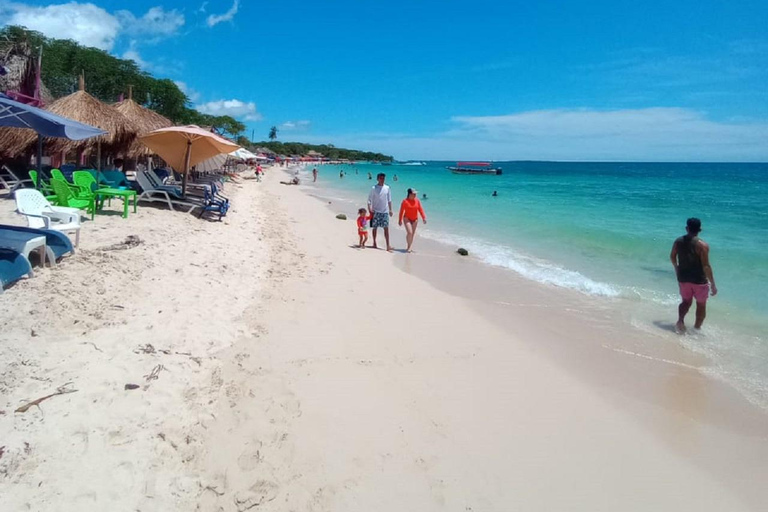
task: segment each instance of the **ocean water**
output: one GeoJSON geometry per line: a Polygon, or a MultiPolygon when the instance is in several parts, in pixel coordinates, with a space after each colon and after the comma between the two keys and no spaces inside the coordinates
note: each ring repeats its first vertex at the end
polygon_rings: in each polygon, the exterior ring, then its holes
{"type": "Polygon", "coordinates": [[[685,220],[693,215],[703,220],[701,237],[711,245],[711,262],[720,293],[711,301],[702,335],[682,338],[682,343],[709,357],[718,376],[726,378],[754,402],[768,408],[768,164],[501,162],[502,176],[453,175],[445,167],[455,162],[428,162],[425,166],[359,164],[338,166],[320,166],[320,185],[364,206],[377,172],[385,172],[392,190],[395,214],[408,186],[429,197],[423,203],[430,222],[420,228],[420,235],[465,248],[487,264],[502,267],[534,281],[630,303],[645,313],[640,322],[657,318],[675,322],[678,289],[669,257],[673,239],[685,233],[685,220]],[[339,179],[339,170],[346,171],[345,179],[339,179]]]}

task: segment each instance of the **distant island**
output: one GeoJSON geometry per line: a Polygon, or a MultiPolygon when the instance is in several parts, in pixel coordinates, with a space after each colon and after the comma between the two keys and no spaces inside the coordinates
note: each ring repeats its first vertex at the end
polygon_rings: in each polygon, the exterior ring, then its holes
{"type": "Polygon", "coordinates": [[[338,148],[330,144],[323,144],[319,145],[296,142],[264,141],[258,142],[251,142],[242,136],[238,138],[237,143],[250,151],[257,153],[266,149],[278,155],[291,156],[322,156],[331,160],[367,161],[378,162],[391,162],[394,160],[392,156],[381,153],[342,148],[338,148]]]}

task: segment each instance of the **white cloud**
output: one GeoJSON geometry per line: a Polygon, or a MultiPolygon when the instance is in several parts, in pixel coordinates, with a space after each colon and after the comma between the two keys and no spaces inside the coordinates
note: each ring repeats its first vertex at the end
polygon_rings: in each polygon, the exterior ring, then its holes
{"type": "Polygon", "coordinates": [[[208,26],[212,27],[222,22],[231,21],[238,12],[239,4],[239,0],[234,0],[232,7],[228,11],[223,14],[219,15],[213,15],[208,16],[207,21],[208,26]]]}
{"type": "MultiPolygon", "coordinates": [[[[161,7],[152,7],[145,14],[138,18],[129,11],[121,10],[113,14],[91,3],[72,2],[43,6],[32,6],[19,3],[4,3],[0,8],[0,21],[6,25],[20,25],[40,32],[47,36],[62,39],[71,39],[81,44],[109,51],[113,49],[117,39],[124,36],[150,35],[140,42],[155,42],[161,38],[175,35],[185,22],[184,15],[175,10],[166,11],[161,7]]],[[[138,55],[133,46],[126,52],[134,58],[138,55]]]]}
{"type": "Polygon", "coordinates": [[[128,50],[123,53],[121,57],[124,59],[133,60],[140,68],[144,69],[148,69],[148,63],[143,60],[138,52],[135,47],[135,44],[131,44],[128,50]]]}
{"type": "Polygon", "coordinates": [[[113,48],[115,40],[120,30],[120,25],[116,17],[112,15],[102,8],[90,3],[68,2],[70,3],[40,7],[14,3],[6,4],[3,10],[3,21],[8,25],[20,25],[52,37],[74,40],[84,45],[98,48],[109,51],[113,48]]]}
{"type": "Polygon", "coordinates": [[[499,116],[459,116],[452,118],[456,127],[446,132],[417,137],[400,134],[352,134],[326,137],[318,135],[300,137],[306,142],[329,142],[338,146],[359,148],[391,154],[403,159],[444,159],[627,161],[768,161],[768,122],[715,121],[698,111],[680,108],[648,108],[605,111],[591,109],[531,111],[499,116]]]}
{"type": "Polygon", "coordinates": [[[252,102],[245,102],[235,99],[230,100],[219,100],[206,103],[196,106],[197,110],[203,113],[217,116],[224,115],[228,115],[234,118],[241,119],[247,121],[257,121],[262,119],[262,115],[257,111],[256,104],[252,102]]]}
{"type": "Polygon", "coordinates": [[[297,121],[287,121],[281,124],[279,128],[282,130],[290,131],[295,130],[305,130],[309,128],[311,123],[307,120],[299,120],[297,121]]]}
{"type": "Polygon", "coordinates": [[[174,81],[174,82],[184,94],[188,97],[191,102],[196,103],[200,100],[201,96],[200,93],[187,85],[186,82],[180,81],[174,81]]]}
{"type": "Polygon", "coordinates": [[[115,13],[121,24],[122,31],[133,36],[140,34],[145,34],[157,39],[174,35],[179,32],[178,31],[185,23],[185,18],[183,14],[176,10],[165,11],[162,7],[156,6],[150,8],[144,15],[138,18],[131,12],[124,10],[118,11],[115,13]]]}

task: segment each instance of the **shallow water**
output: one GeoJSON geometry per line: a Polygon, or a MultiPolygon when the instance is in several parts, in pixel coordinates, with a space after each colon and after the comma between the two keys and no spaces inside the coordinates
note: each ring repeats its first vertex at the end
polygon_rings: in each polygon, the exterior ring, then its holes
{"type": "Polygon", "coordinates": [[[709,356],[716,371],[762,405],[768,405],[768,176],[768,164],[592,163],[501,162],[502,176],[453,175],[444,167],[454,162],[429,162],[427,166],[380,165],[362,164],[320,167],[320,185],[364,206],[372,181],[367,177],[384,171],[393,192],[395,214],[408,186],[429,197],[423,203],[430,222],[419,231],[424,236],[466,249],[489,265],[504,267],[532,280],[593,295],[617,298],[636,304],[638,326],[642,328],[662,319],[674,321],[678,294],[669,254],[673,240],[684,233],[685,219],[694,215],[702,220],[702,237],[711,245],[711,260],[720,294],[711,301],[704,333],[681,340],[690,348],[709,356]],[[343,180],[338,177],[341,169],[347,172],[343,180]]]}

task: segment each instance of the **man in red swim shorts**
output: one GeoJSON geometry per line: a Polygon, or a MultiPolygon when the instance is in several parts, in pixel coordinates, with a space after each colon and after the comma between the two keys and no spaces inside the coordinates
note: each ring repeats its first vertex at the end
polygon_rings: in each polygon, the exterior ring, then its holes
{"type": "Polygon", "coordinates": [[[682,299],[678,309],[679,315],[676,328],[679,333],[684,333],[686,329],[684,319],[690,308],[694,298],[696,302],[696,318],[694,327],[700,330],[706,315],[706,303],[710,293],[710,284],[712,297],[718,292],[709,260],[709,247],[707,243],[697,237],[701,230],[701,221],[697,218],[688,218],[686,228],[687,234],[675,240],[670,255],[670,259],[675,269],[682,299]]]}

